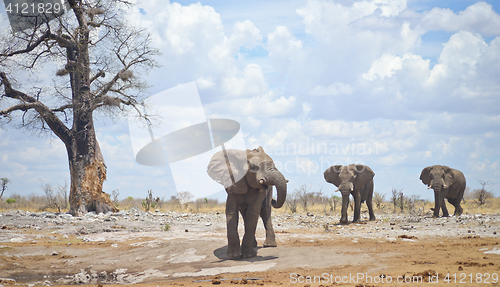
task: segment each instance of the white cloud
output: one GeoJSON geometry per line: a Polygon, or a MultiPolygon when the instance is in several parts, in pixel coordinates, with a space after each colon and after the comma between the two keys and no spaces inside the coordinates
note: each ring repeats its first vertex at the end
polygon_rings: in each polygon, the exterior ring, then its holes
{"type": "Polygon", "coordinates": [[[197,88],[199,88],[200,90],[211,89],[209,88],[214,88],[216,84],[211,77],[206,78],[202,77],[201,77],[196,80],[197,88]]]}
{"type": "Polygon", "coordinates": [[[309,0],[307,5],[304,7],[296,10],[299,15],[303,17],[307,32],[312,33],[319,30],[321,33],[325,33],[328,26],[347,26],[353,22],[364,17],[372,14],[380,8],[382,17],[392,17],[397,15],[406,8],[406,0],[394,1],[385,0],[361,1],[353,2],[351,6],[345,6],[335,2],[319,1],[309,0]]]}
{"type": "Polygon", "coordinates": [[[452,69],[459,69],[459,70],[475,68],[476,63],[481,54],[488,46],[484,41],[484,39],[478,34],[472,34],[471,32],[461,31],[451,36],[450,40],[445,44],[442,52],[439,58],[439,62],[452,69]]]}
{"type": "Polygon", "coordinates": [[[379,161],[380,161],[381,164],[388,166],[396,166],[396,165],[404,163],[405,161],[408,157],[407,155],[401,155],[391,154],[391,155],[384,157],[380,157],[379,161]]]}
{"type": "Polygon", "coordinates": [[[291,62],[295,60],[296,62],[301,56],[302,42],[293,36],[286,26],[278,26],[273,32],[268,34],[267,39],[266,48],[269,52],[269,59],[271,63],[274,67],[277,73],[282,76],[287,73],[291,62]]]}
{"type": "Polygon", "coordinates": [[[396,70],[402,69],[402,58],[397,56],[391,55],[384,55],[375,61],[367,74],[363,74],[363,79],[368,80],[375,80],[378,76],[378,78],[383,79],[386,77],[391,77],[396,70]]]}
{"type": "Polygon", "coordinates": [[[246,20],[242,22],[237,21],[234,25],[232,34],[228,40],[228,44],[233,54],[237,52],[241,47],[245,47],[246,49],[250,49],[254,48],[260,44],[262,40],[262,35],[261,37],[260,32],[250,20],[246,20]]]}
{"type": "Polygon", "coordinates": [[[308,122],[306,128],[312,136],[318,136],[341,137],[347,138],[360,137],[370,137],[371,133],[373,132],[370,126],[369,122],[365,121],[361,122],[349,122],[337,120],[333,121],[323,120],[313,120],[308,122]]]}
{"type": "Polygon", "coordinates": [[[464,10],[456,14],[449,8],[434,8],[430,11],[424,13],[420,24],[424,27],[430,30],[442,30],[452,32],[465,30],[479,32],[487,36],[493,36],[500,35],[500,15],[494,11],[492,5],[484,2],[477,2],[464,10]]]}
{"type": "Polygon", "coordinates": [[[296,106],[296,102],[295,97],[292,96],[287,98],[283,96],[278,97],[280,98],[273,99],[273,97],[268,95],[260,96],[253,99],[248,99],[245,101],[238,101],[237,106],[239,105],[241,109],[240,109],[243,115],[251,115],[274,116],[285,115],[289,110],[296,106]]]}
{"type": "MultiPolygon", "coordinates": [[[[166,1],[138,0],[138,6],[144,10],[145,15],[133,8],[130,22],[147,28],[162,53],[158,60],[163,67],[152,72],[147,80],[153,86],[151,94],[195,79],[207,113],[211,117],[235,119],[240,123],[248,147],[262,146],[282,163],[293,161],[287,166],[293,169],[286,177],[299,186],[305,182],[324,184],[320,171],[327,163],[363,161],[377,171],[377,189],[389,191],[393,182],[387,179],[389,173],[405,176],[423,187],[417,179],[421,168],[439,161],[464,171],[469,179],[480,171],[488,174],[484,179],[489,180],[498,174],[498,156],[500,97],[500,36],[493,39],[489,36],[500,35],[499,16],[490,5],[479,1],[459,13],[441,7],[421,12],[408,9],[406,1],[375,0],[357,1],[317,0],[290,2],[287,9],[276,11],[239,8],[244,2],[229,6],[216,2],[211,7],[200,4],[183,5],[166,1]],[[291,156],[290,149],[281,154],[280,147],[298,148],[301,154],[291,156]],[[330,149],[326,152],[317,148],[325,144],[330,149]],[[304,167],[307,172],[301,172],[298,167],[304,167]],[[286,16],[287,11],[296,12],[286,16]]],[[[173,183],[165,180],[168,170],[158,169],[136,172],[137,165],[131,159],[130,144],[127,139],[104,133],[98,137],[109,168],[108,186],[119,186],[124,193],[128,185],[145,191],[152,185],[167,189],[173,183]]],[[[17,150],[27,153],[23,156],[11,152],[11,142],[20,143],[19,139],[12,139],[10,132],[0,130],[1,162],[0,171],[10,176],[14,170],[25,175],[34,167],[41,169],[50,148],[36,144],[16,145],[17,150]]],[[[62,162],[61,174],[67,175],[67,160],[63,150],[56,162],[62,162]]],[[[284,3],[278,1],[266,6],[275,8],[284,3]]],[[[51,156],[60,153],[55,149],[51,156]]]]}
{"type": "Polygon", "coordinates": [[[227,77],[222,80],[222,90],[230,97],[236,97],[249,96],[260,95],[264,93],[268,90],[268,86],[264,76],[262,68],[256,64],[248,64],[239,75],[234,75],[227,77]]]}
{"type": "Polygon", "coordinates": [[[143,27],[147,27],[153,34],[158,42],[158,46],[168,47],[170,51],[178,55],[195,52],[201,48],[197,43],[203,43],[205,49],[210,48],[220,42],[225,40],[220,16],[211,6],[203,6],[199,3],[187,6],[183,6],[179,3],[159,2],[151,0],[152,1],[139,1],[139,7],[145,12],[145,16],[141,14],[137,8],[129,14],[132,22],[143,27]]]}
{"type": "Polygon", "coordinates": [[[309,94],[316,95],[324,96],[325,95],[334,95],[332,96],[344,94],[348,95],[353,93],[354,91],[353,87],[351,85],[342,83],[340,82],[336,82],[326,87],[319,85],[309,92],[309,94]]]}

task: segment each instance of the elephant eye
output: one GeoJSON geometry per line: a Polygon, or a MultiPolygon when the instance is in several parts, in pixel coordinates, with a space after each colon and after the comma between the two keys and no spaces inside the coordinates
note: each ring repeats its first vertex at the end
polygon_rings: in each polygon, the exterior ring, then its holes
{"type": "Polygon", "coordinates": [[[259,170],[259,166],[251,164],[249,167],[249,170],[253,172],[257,172],[259,170]]]}

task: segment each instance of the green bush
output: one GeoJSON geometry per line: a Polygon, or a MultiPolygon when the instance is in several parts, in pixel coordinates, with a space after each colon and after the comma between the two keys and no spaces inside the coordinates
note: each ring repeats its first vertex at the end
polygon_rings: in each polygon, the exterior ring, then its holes
{"type": "Polygon", "coordinates": [[[5,201],[9,204],[11,204],[16,202],[16,199],[10,198],[5,201]]]}
{"type": "Polygon", "coordinates": [[[164,228],[163,226],[163,231],[169,231],[171,227],[168,223],[165,223],[164,228]]]}

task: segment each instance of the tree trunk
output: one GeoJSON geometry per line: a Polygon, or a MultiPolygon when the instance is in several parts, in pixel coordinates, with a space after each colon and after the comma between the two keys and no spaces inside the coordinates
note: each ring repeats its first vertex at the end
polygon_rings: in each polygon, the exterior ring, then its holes
{"type": "Polygon", "coordinates": [[[69,162],[71,182],[71,187],[69,199],[70,207],[69,213],[75,216],[81,216],[91,211],[98,213],[105,213],[109,211],[117,212],[118,210],[108,195],[102,191],[103,183],[106,179],[106,167],[95,134],[92,122],[90,120],[84,133],[80,133],[80,136],[74,135],[72,139],[72,145],[67,147],[69,162]]]}
{"type": "Polygon", "coordinates": [[[108,195],[102,191],[103,182],[106,180],[106,167],[103,160],[96,157],[91,157],[87,155],[80,158],[77,158],[70,156],[69,160],[70,164],[71,186],[70,195],[69,197],[70,209],[69,213],[75,216],[81,216],[91,211],[95,211],[97,213],[105,213],[109,211],[117,212],[118,210],[108,195]]]}

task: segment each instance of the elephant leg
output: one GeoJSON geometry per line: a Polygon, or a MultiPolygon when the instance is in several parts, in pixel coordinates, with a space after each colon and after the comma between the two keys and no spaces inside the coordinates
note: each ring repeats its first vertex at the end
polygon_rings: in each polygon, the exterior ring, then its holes
{"type": "Polygon", "coordinates": [[[226,204],[226,213],[227,235],[228,241],[227,256],[230,258],[239,258],[241,255],[240,243],[238,231],[239,210],[238,209],[237,198],[234,194],[228,193],[226,204]]]}
{"type": "Polygon", "coordinates": [[[452,204],[454,205],[455,209],[454,214],[455,216],[459,216],[463,213],[463,209],[460,204],[460,198],[456,198],[454,199],[452,204]]]}
{"type": "Polygon", "coordinates": [[[443,212],[443,217],[448,217],[449,215],[446,205],[445,199],[443,196],[441,204],[441,208],[443,212]]]}
{"type": "MultiPolygon", "coordinates": [[[[240,212],[242,216],[244,222],[246,222],[248,208],[246,207],[243,209],[240,208],[240,212]]],[[[257,242],[255,238],[254,240],[254,247],[258,246],[257,245],[257,242]]]]}
{"type": "Polygon", "coordinates": [[[372,221],[376,220],[373,209],[372,198],[370,195],[366,201],[366,204],[368,208],[369,212],[370,219],[368,220],[372,221]]]}
{"type": "Polygon", "coordinates": [[[353,193],[354,201],[354,214],[352,223],[354,223],[359,222],[360,218],[361,199],[361,197],[359,194],[355,193],[353,193]]]}
{"type": "Polygon", "coordinates": [[[275,234],[272,223],[271,214],[272,187],[273,186],[269,186],[267,192],[266,197],[263,202],[260,214],[266,231],[266,238],[263,247],[277,247],[277,244],[275,238],[275,234]]]}
{"type": "Polygon", "coordinates": [[[340,223],[343,224],[348,224],[347,209],[348,209],[349,201],[349,195],[348,193],[344,194],[343,192],[342,197],[342,201],[341,216],[340,223]]]}
{"type": "Polygon", "coordinates": [[[242,253],[242,258],[246,258],[255,257],[257,254],[256,250],[254,249],[255,235],[256,228],[258,221],[263,201],[266,195],[266,191],[252,191],[251,194],[247,194],[247,199],[248,207],[246,213],[246,219],[244,223],[245,227],[245,233],[243,237],[241,249],[242,253]]]}

